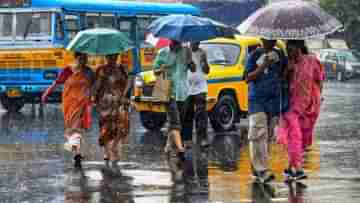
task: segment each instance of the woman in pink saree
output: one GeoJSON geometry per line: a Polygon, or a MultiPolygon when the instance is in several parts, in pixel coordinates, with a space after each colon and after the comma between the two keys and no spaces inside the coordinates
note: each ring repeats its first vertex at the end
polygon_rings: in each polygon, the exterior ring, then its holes
{"type": "Polygon", "coordinates": [[[304,150],[312,144],[314,127],[320,112],[322,82],[324,79],[324,73],[321,65],[319,61],[316,57],[306,53],[306,49],[304,41],[288,41],[287,48],[289,57],[288,74],[290,99],[289,97],[289,110],[281,115],[278,130],[277,128],[278,143],[287,145],[289,161],[289,168],[285,170],[285,177],[300,179],[307,178],[303,170],[303,156],[304,150]]]}

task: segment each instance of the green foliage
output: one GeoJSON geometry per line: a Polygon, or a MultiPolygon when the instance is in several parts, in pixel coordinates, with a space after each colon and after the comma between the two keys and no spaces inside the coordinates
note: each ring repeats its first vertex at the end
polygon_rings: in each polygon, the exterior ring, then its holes
{"type": "Polygon", "coordinates": [[[319,2],[321,7],[325,10],[330,14],[337,18],[344,26],[344,37],[345,39],[351,47],[355,47],[360,48],[360,44],[357,44],[360,42],[357,42],[360,37],[360,0],[320,0],[319,2]]]}
{"type": "Polygon", "coordinates": [[[345,28],[349,26],[359,20],[360,14],[360,1],[358,0],[320,0],[320,6],[326,10],[328,12],[333,15],[344,24],[345,28]]]}

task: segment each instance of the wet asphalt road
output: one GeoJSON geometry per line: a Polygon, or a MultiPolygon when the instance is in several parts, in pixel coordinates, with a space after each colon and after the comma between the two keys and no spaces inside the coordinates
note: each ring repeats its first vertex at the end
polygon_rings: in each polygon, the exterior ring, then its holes
{"type": "Polygon", "coordinates": [[[237,131],[221,134],[216,134],[209,128],[212,141],[211,160],[209,164],[209,178],[210,186],[208,195],[195,195],[185,194],[170,182],[170,175],[162,151],[165,140],[162,132],[146,132],[139,123],[137,113],[132,113],[132,123],[129,144],[122,149],[121,174],[116,174],[105,169],[102,159],[101,150],[97,145],[97,125],[88,134],[87,154],[83,172],[72,170],[71,155],[63,150],[63,124],[61,110],[55,105],[46,105],[43,114],[29,105],[19,114],[11,114],[2,111],[0,115],[0,203],[76,202],[123,203],[141,202],[152,203],[168,203],[247,202],[265,203],[270,202],[309,203],[355,203],[360,202],[360,148],[360,127],[360,81],[350,81],[345,83],[330,82],[326,85],[324,94],[325,98],[316,131],[316,143],[306,157],[305,169],[309,174],[310,178],[299,184],[285,185],[281,172],[286,166],[286,154],[281,146],[272,145],[272,153],[271,166],[277,177],[274,182],[266,186],[254,184],[250,174],[248,150],[246,145],[242,144],[243,137],[246,133],[246,120],[239,126],[237,131]]]}

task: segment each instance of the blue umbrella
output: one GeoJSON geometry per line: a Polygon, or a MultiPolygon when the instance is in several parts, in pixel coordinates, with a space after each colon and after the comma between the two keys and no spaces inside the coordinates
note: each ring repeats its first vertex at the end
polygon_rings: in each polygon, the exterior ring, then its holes
{"type": "Polygon", "coordinates": [[[151,23],[148,28],[151,33],[156,37],[169,38],[167,39],[175,40],[181,42],[187,42],[202,41],[211,39],[219,37],[231,37],[239,32],[226,25],[216,21],[206,18],[196,16],[186,15],[169,15],[160,18],[151,23]]]}

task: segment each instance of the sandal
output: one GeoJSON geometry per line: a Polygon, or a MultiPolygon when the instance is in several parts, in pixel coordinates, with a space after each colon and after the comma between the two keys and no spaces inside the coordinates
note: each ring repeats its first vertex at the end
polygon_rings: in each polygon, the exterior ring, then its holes
{"type": "Polygon", "coordinates": [[[82,158],[81,154],[78,154],[74,156],[74,162],[75,160],[74,164],[74,168],[79,169],[83,168],[82,167],[81,160],[82,162],[83,156],[82,158]]]}

